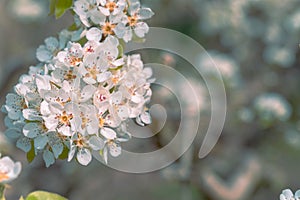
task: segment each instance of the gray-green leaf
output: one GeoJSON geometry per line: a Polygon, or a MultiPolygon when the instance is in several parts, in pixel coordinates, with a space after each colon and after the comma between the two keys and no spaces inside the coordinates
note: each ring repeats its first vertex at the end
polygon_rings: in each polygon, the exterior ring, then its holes
{"type": "Polygon", "coordinates": [[[26,198],[25,200],[67,200],[67,199],[57,194],[41,191],[37,191],[30,193],[26,198]]]}

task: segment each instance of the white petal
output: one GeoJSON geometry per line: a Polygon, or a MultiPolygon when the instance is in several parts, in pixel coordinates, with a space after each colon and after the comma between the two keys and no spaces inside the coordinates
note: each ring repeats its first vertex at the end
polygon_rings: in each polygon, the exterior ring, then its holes
{"type": "Polygon", "coordinates": [[[44,115],[50,115],[51,113],[51,111],[50,111],[48,102],[44,101],[41,103],[40,110],[41,114],[44,115]]]}
{"type": "Polygon", "coordinates": [[[51,130],[55,130],[58,124],[58,120],[55,115],[50,115],[52,116],[42,118],[45,120],[45,125],[47,129],[51,130]]]}
{"type": "Polygon", "coordinates": [[[105,138],[110,140],[115,139],[117,135],[116,136],[116,132],[112,129],[104,127],[105,128],[102,128],[100,132],[105,138]]]}
{"type": "Polygon", "coordinates": [[[125,64],[124,60],[125,59],[122,58],[118,59],[112,62],[112,66],[113,65],[116,67],[118,67],[125,64]]]}
{"type": "Polygon", "coordinates": [[[99,9],[101,12],[102,13],[106,16],[109,16],[110,14],[110,13],[109,9],[105,8],[100,6],[99,9]]]}
{"type": "Polygon", "coordinates": [[[106,71],[98,75],[97,76],[97,81],[99,82],[103,82],[108,80],[112,75],[113,74],[109,71],[106,71]]]}
{"type": "Polygon", "coordinates": [[[97,89],[97,88],[91,85],[89,85],[85,86],[82,90],[81,95],[81,102],[84,102],[92,98],[92,97],[97,89]]]}
{"type": "Polygon", "coordinates": [[[293,197],[293,193],[290,189],[286,189],[282,191],[282,194],[288,199],[292,198],[293,197]]]}
{"type": "Polygon", "coordinates": [[[59,44],[58,40],[54,37],[49,37],[45,39],[45,43],[47,48],[51,51],[52,51],[52,52],[56,50],[59,45],[59,44]]]}
{"type": "Polygon", "coordinates": [[[149,8],[141,8],[139,11],[138,18],[142,20],[148,19],[152,17],[154,15],[153,11],[149,8]]]}
{"type": "Polygon", "coordinates": [[[112,156],[115,157],[119,156],[121,153],[121,147],[118,145],[114,143],[110,145],[109,146],[109,151],[112,156]]]}
{"type": "Polygon", "coordinates": [[[126,29],[124,33],[123,39],[126,43],[130,41],[132,38],[132,30],[130,27],[126,29]]]}
{"type": "Polygon", "coordinates": [[[102,36],[102,33],[98,28],[94,27],[90,29],[89,29],[86,34],[86,38],[90,41],[100,41],[102,36]]]}
{"type": "Polygon", "coordinates": [[[62,51],[58,53],[57,56],[58,60],[63,63],[64,63],[65,59],[67,56],[67,52],[63,51],[62,51]]]}
{"type": "Polygon", "coordinates": [[[146,124],[151,124],[152,122],[151,116],[149,112],[146,112],[142,113],[140,117],[141,117],[142,122],[146,124]]]}
{"type": "Polygon", "coordinates": [[[62,133],[60,134],[63,134],[65,136],[71,136],[72,135],[71,128],[68,126],[63,126],[59,128],[58,131],[62,133]]]}
{"type": "Polygon", "coordinates": [[[41,120],[41,116],[40,116],[38,111],[33,109],[24,109],[23,112],[22,112],[25,119],[33,121],[37,121],[35,120],[39,121],[41,120]]]}
{"type": "Polygon", "coordinates": [[[141,22],[137,23],[137,24],[134,30],[136,35],[141,38],[142,38],[144,37],[147,32],[148,34],[149,28],[149,26],[144,22],[141,22]]]}
{"type": "Polygon", "coordinates": [[[113,93],[111,96],[112,103],[117,104],[117,105],[121,103],[122,99],[122,92],[118,91],[118,92],[113,93]]]}
{"type": "Polygon", "coordinates": [[[36,58],[41,62],[45,62],[50,60],[53,56],[51,52],[47,49],[46,48],[44,45],[42,45],[37,49],[36,54],[36,58]]]}
{"type": "Polygon", "coordinates": [[[119,24],[115,27],[114,31],[117,37],[119,38],[123,38],[125,33],[126,28],[124,24],[122,23],[117,23],[119,24]]]}
{"type": "Polygon", "coordinates": [[[138,95],[135,95],[131,96],[131,101],[138,104],[142,102],[144,100],[143,96],[138,95]]]}
{"type": "Polygon", "coordinates": [[[73,158],[75,154],[76,150],[76,146],[71,146],[71,147],[68,154],[68,160],[66,161],[70,162],[73,158]]]}
{"type": "Polygon", "coordinates": [[[83,148],[84,149],[80,149],[78,152],[76,157],[79,163],[85,166],[89,164],[91,162],[92,158],[91,152],[87,149],[83,148]]]}
{"type": "Polygon", "coordinates": [[[118,115],[122,121],[126,120],[129,116],[129,111],[127,107],[125,106],[119,106],[117,110],[118,115]]]}
{"type": "Polygon", "coordinates": [[[99,150],[103,149],[104,145],[104,141],[100,138],[96,136],[92,136],[89,140],[89,146],[94,150],[99,150]]]}
{"type": "Polygon", "coordinates": [[[106,164],[108,163],[108,150],[106,146],[103,150],[103,158],[106,164]]]}

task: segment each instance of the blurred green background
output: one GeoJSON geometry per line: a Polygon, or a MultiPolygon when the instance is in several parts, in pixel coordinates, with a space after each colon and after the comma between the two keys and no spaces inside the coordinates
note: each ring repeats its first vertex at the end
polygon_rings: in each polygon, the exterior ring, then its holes
{"type": "MultiPolygon", "coordinates": [[[[218,200],[279,199],[279,195],[283,189],[290,188],[295,191],[299,187],[300,139],[300,77],[299,58],[300,18],[300,1],[294,0],[143,0],[142,4],[151,8],[157,14],[147,23],[151,26],[168,28],[179,31],[198,41],[209,53],[222,74],[225,84],[228,104],[226,123],[220,139],[211,153],[203,159],[199,159],[197,155],[204,134],[210,119],[210,99],[206,87],[201,78],[193,75],[193,68],[183,59],[168,52],[146,51],[142,52],[145,63],[155,61],[175,68],[191,80],[197,93],[200,106],[201,117],[199,133],[192,147],[174,164],[160,171],[144,174],[127,174],[108,168],[95,160],[86,168],[75,162],[60,161],[46,170],[40,157],[28,165],[24,154],[5,138],[4,134],[0,135],[1,152],[21,161],[24,166],[20,177],[11,184],[11,188],[7,190],[8,199],[16,199],[21,195],[25,195],[34,190],[45,190],[61,194],[72,200],[92,199],[137,199],[190,200],[197,199],[218,200]]],[[[0,104],[4,103],[6,95],[18,81],[18,77],[27,71],[29,66],[37,64],[34,51],[47,37],[52,36],[72,24],[72,18],[69,13],[56,21],[53,16],[48,16],[48,0],[0,0],[0,104]]],[[[164,106],[167,111],[168,117],[165,127],[151,139],[144,141],[135,140],[124,147],[143,151],[160,148],[174,137],[180,117],[179,106],[175,96],[164,88],[153,86],[153,104],[158,103],[164,106]]],[[[159,122],[159,116],[153,116],[153,125],[144,129],[150,132],[159,122]]],[[[199,63],[204,70],[210,67],[199,54],[199,63]]],[[[1,113],[0,132],[4,132],[3,117],[1,113]]],[[[179,89],[185,88],[184,83],[177,83],[179,89]]]]}

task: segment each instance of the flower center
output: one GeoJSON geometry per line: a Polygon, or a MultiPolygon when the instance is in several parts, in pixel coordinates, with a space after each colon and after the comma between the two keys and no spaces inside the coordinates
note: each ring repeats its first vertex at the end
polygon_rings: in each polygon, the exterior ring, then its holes
{"type": "Polygon", "coordinates": [[[73,56],[67,56],[66,60],[65,61],[69,63],[71,66],[75,66],[79,64],[81,62],[81,58],[73,56]]]}
{"type": "Polygon", "coordinates": [[[117,76],[115,76],[111,78],[111,80],[115,86],[119,81],[119,77],[117,76]]]}
{"type": "Polygon", "coordinates": [[[81,123],[81,125],[82,129],[86,128],[87,124],[89,121],[89,119],[85,116],[83,112],[81,112],[82,125],[81,123]]]}
{"type": "Polygon", "coordinates": [[[109,9],[110,12],[113,12],[114,10],[117,6],[118,5],[114,2],[110,2],[106,3],[105,7],[109,9]]]}
{"type": "Polygon", "coordinates": [[[137,16],[135,15],[133,16],[128,16],[128,22],[130,26],[135,26],[137,24],[138,20],[137,16]]]}
{"type": "Polygon", "coordinates": [[[107,98],[104,94],[100,94],[98,97],[98,98],[100,101],[101,102],[106,100],[107,98]]]}
{"type": "Polygon", "coordinates": [[[105,119],[101,117],[99,117],[99,127],[102,128],[103,127],[105,123],[105,119]]]}
{"type": "Polygon", "coordinates": [[[70,126],[70,120],[74,119],[73,118],[73,115],[71,114],[67,114],[66,111],[63,111],[62,115],[58,115],[57,118],[58,118],[60,123],[66,125],[66,126],[70,126]]]}
{"type": "Polygon", "coordinates": [[[76,75],[74,75],[72,70],[70,70],[67,72],[66,73],[64,76],[65,79],[69,81],[75,79],[76,77],[76,75]]]}
{"type": "Polygon", "coordinates": [[[93,47],[91,45],[85,49],[86,52],[93,53],[94,51],[93,47]]]}
{"type": "Polygon", "coordinates": [[[74,140],[75,145],[80,148],[84,147],[84,143],[85,145],[84,140],[84,139],[81,134],[78,134],[78,139],[76,140],[74,140]]]}
{"type": "Polygon", "coordinates": [[[98,73],[99,75],[99,70],[96,69],[96,66],[92,67],[94,68],[90,68],[86,69],[88,70],[88,73],[84,76],[88,77],[92,77],[95,81],[96,80],[98,73]]]}
{"type": "Polygon", "coordinates": [[[0,182],[4,181],[10,178],[7,176],[7,172],[4,172],[0,171],[0,182]]]}
{"type": "Polygon", "coordinates": [[[112,24],[108,22],[106,22],[105,25],[101,26],[103,27],[101,28],[104,35],[105,36],[109,35],[113,35],[114,34],[113,29],[114,29],[116,25],[112,24]]]}

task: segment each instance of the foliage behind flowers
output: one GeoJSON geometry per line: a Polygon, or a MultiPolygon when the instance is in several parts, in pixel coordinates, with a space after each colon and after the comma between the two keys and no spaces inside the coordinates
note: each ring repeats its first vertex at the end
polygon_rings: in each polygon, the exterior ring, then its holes
{"type": "MultiPolygon", "coordinates": [[[[115,157],[121,154],[121,143],[129,140],[131,136],[126,129],[127,119],[135,119],[138,124],[143,126],[152,122],[150,116],[145,105],[150,100],[152,92],[149,85],[155,80],[151,78],[153,71],[149,68],[144,68],[140,55],[123,55],[122,44],[136,37],[142,38],[149,29],[146,23],[141,20],[150,18],[154,13],[149,9],[141,7],[138,1],[109,0],[105,1],[97,1],[77,0],[72,7],[74,13],[75,23],[68,30],[64,30],[60,33],[58,38],[52,37],[46,39],[44,44],[39,47],[36,54],[38,59],[41,63],[36,66],[31,67],[28,73],[20,77],[19,82],[14,88],[14,92],[7,95],[5,104],[1,110],[6,113],[5,123],[8,128],[6,132],[7,136],[16,140],[16,146],[26,152],[28,160],[32,161],[36,155],[42,154],[47,167],[54,163],[57,158],[72,160],[75,155],[79,163],[83,165],[89,164],[92,159],[92,151],[99,151],[106,163],[108,159],[108,152],[115,157]]],[[[57,18],[71,5],[69,1],[53,1],[57,18]]]]}

